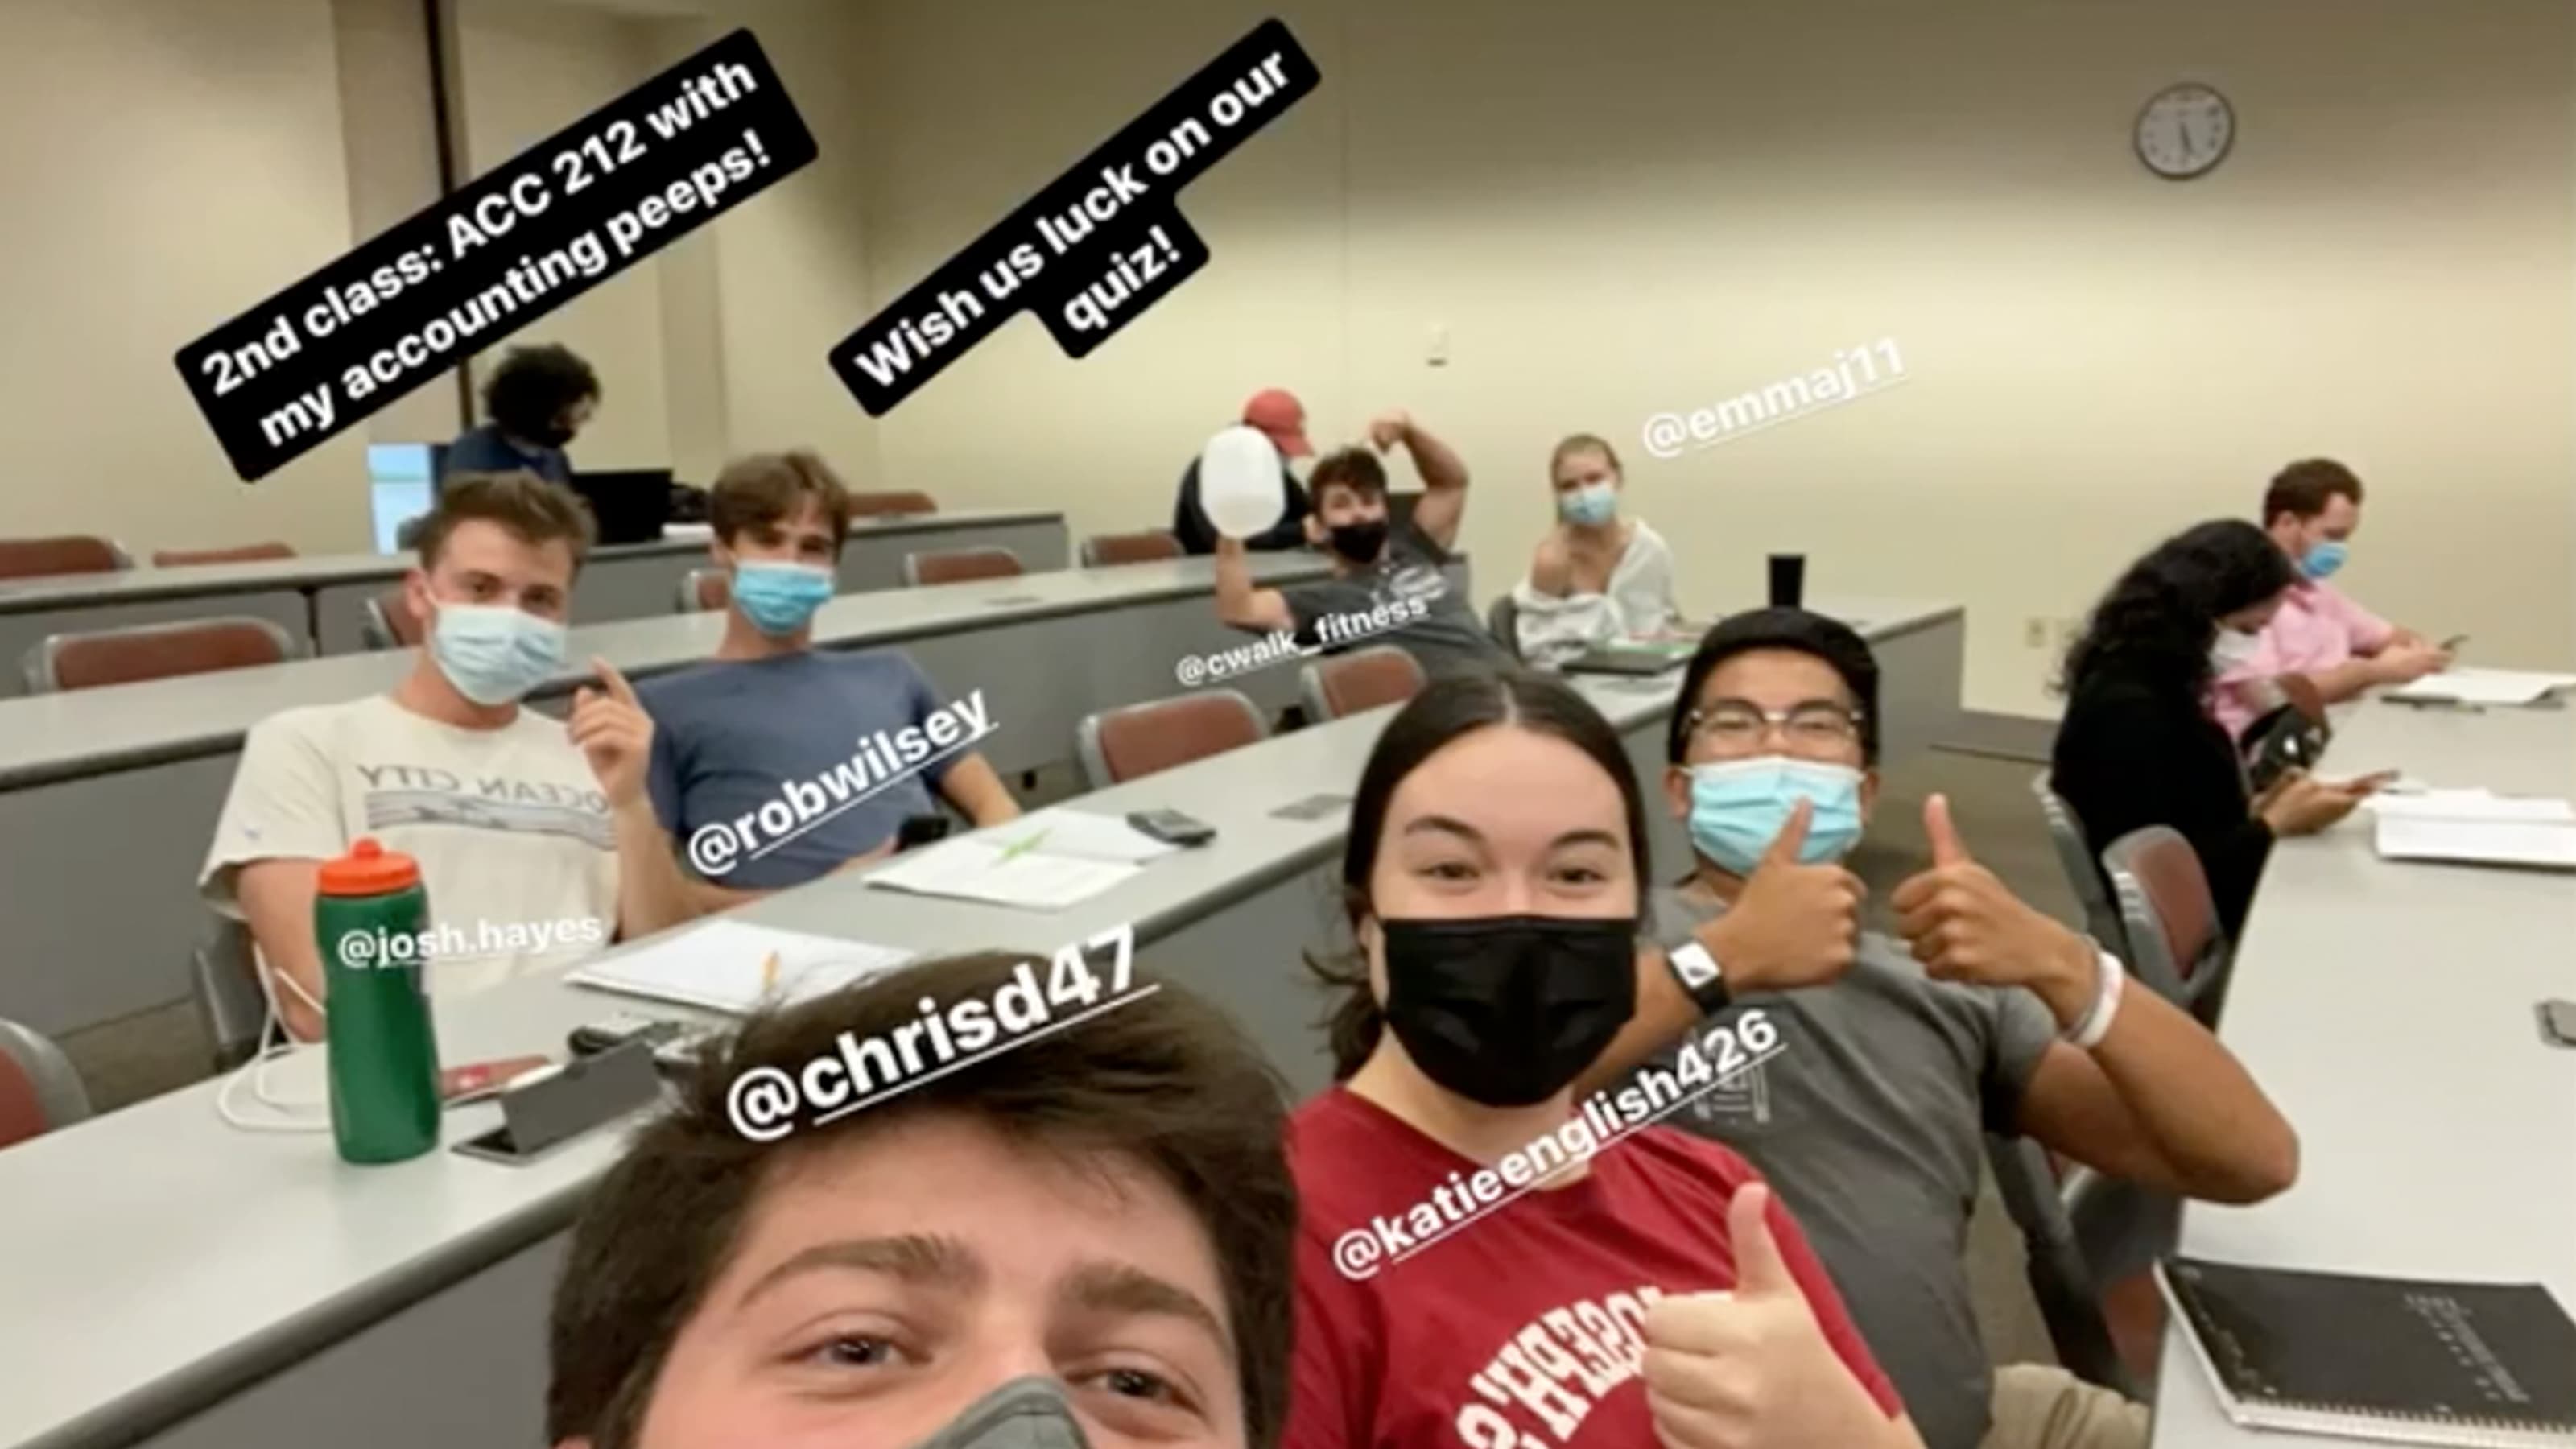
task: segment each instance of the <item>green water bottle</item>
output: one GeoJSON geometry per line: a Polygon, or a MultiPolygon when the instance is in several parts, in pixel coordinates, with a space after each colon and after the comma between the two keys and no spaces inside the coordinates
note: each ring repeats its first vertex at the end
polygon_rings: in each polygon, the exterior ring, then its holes
{"type": "Polygon", "coordinates": [[[437,1052],[422,958],[429,905],[413,858],[385,851],[373,838],[360,838],[349,854],[320,866],[314,919],[326,982],[325,1009],[331,1118],[340,1156],[353,1164],[391,1163],[415,1157],[437,1146],[441,1117],[437,1052]]]}

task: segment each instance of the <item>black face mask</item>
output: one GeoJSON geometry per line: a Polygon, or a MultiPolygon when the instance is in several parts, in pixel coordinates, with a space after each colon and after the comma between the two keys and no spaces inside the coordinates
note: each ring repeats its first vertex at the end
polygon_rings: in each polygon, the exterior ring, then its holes
{"type": "Polygon", "coordinates": [[[1629,1019],[1635,1006],[1636,922],[1626,918],[1511,916],[1438,920],[1382,920],[1388,981],[1387,1022],[1414,1063],[1437,1084],[1483,1106],[1504,1107],[1537,1104],[1566,1086],[1597,1059],[1629,1019]]]}
{"type": "Polygon", "coordinates": [[[1389,523],[1381,519],[1333,526],[1329,530],[1330,546],[1335,553],[1356,564],[1374,563],[1385,546],[1389,531],[1389,523]]]}
{"type": "Polygon", "coordinates": [[[968,1406],[949,1423],[917,1445],[914,1449],[1089,1449],[1086,1438],[1059,1385],[1050,1378],[1027,1376],[1005,1383],[968,1406]]]}

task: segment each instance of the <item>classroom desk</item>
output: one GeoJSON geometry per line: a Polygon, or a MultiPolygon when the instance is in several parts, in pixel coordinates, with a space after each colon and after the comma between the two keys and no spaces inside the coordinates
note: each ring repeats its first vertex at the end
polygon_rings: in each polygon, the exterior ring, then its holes
{"type": "MultiPolygon", "coordinates": [[[[2250,1208],[2192,1204],[2183,1208],[2180,1251],[2227,1262],[2369,1274],[2543,1283],[2576,1314],[2576,1052],[2543,1044],[2532,1009],[2541,998],[2576,998],[2576,873],[2386,862],[2375,856],[2368,818],[2359,816],[2320,836],[2276,844],[2252,908],[2220,1033],[2301,1135],[2301,1178],[2287,1194],[2250,1208]]],[[[2420,710],[2373,700],[2339,712],[2329,763],[2337,778],[2397,767],[2432,784],[2576,797],[2576,709],[2420,710]]],[[[2160,1447],[2288,1444],[2287,1437],[2236,1427],[2225,1417],[2179,1329],[2169,1327],[2160,1366],[2153,1442],[2160,1447]]]]}
{"type": "MultiPolygon", "coordinates": [[[[0,580],[0,700],[26,693],[17,660],[46,635],[238,614],[271,619],[320,655],[361,653],[364,603],[397,584],[411,559],[369,553],[0,580]]],[[[851,593],[900,589],[902,557],[910,552],[982,546],[1010,547],[1032,573],[1064,569],[1068,565],[1067,529],[1061,512],[1038,510],[980,510],[856,522],[839,566],[840,589],[851,593]]],[[[576,583],[572,615],[576,625],[658,617],[672,612],[682,577],[710,561],[705,538],[689,537],[595,549],[576,583]]]]}
{"type": "MultiPolygon", "coordinates": [[[[188,953],[210,921],[193,888],[248,728],[283,709],[345,701],[390,689],[413,665],[413,652],[354,654],[133,685],[0,701],[0,841],[8,842],[0,903],[0,1014],[51,1034],[70,1031],[186,998],[188,953]]],[[[1086,713],[1181,692],[1173,671],[1181,655],[1239,646],[1247,637],[1218,623],[1211,603],[1213,560],[1200,558],[1050,573],[837,598],[818,613],[814,637],[824,649],[902,647],[948,695],[982,689],[999,732],[979,749],[1004,776],[1074,758],[1074,728],[1086,713]]],[[[566,671],[532,698],[555,714],[595,654],[640,679],[702,661],[721,639],[722,614],[668,615],[573,630],[566,671]]],[[[1294,700],[1298,670],[1284,665],[1227,682],[1273,713],[1294,700]]],[[[1272,584],[1322,576],[1327,565],[1311,555],[1257,555],[1254,576],[1272,584]]],[[[1469,586],[1464,555],[1452,565],[1459,588],[1469,586]]]]}
{"type": "MultiPolygon", "coordinates": [[[[358,1441],[377,1449],[535,1443],[544,1379],[544,1309],[565,1234],[588,1185],[616,1156],[615,1134],[593,1134],[528,1167],[506,1168],[438,1151],[408,1163],[364,1170],[339,1164],[324,1137],[239,1133],[217,1120],[208,1082],[0,1153],[0,1200],[13,1206],[0,1244],[0,1353],[14,1384],[0,1399],[0,1445],[13,1449],[181,1448],[358,1441]]],[[[1323,1000],[1299,967],[1297,943],[1334,944],[1333,890],[1347,812],[1301,822],[1271,812],[1320,791],[1347,793],[1392,710],[1379,710],[1154,775],[1073,802],[1104,814],[1175,806],[1218,827],[1211,845],[1164,858],[1128,884],[1057,914],[873,890],[855,871],[761,900],[741,913],[752,922],[940,952],[991,947],[1041,952],[1132,922],[1141,968],[1212,996],[1248,1026],[1301,1094],[1322,1086],[1328,1071],[1314,1021],[1323,1000]],[[1270,942],[1248,970],[1244,941],[1270,942]]],[[[439,1043],[450,1062],[560,1049],[569,1029],[622,1008],[624,1000],[539,976],[437,1004],[439,1043]]],[[[1870,630],[1890,676],[1945,667],[1954,710],[1959,609],[1890,610],[1870,630]]],[[[1672,693],[1664,681],[1590,679],[1577,684],[1619,728],[1635,764],[1660,769],[1672,693]]],[[[273,1092],[319,1100],[317,1053],[278,1063],[273,1092]]],[[[490,1104],[452,1112],[443,1142],[463,1141],[498,1120],[490,1104]]],[[[1658,874],[1679,860],[1680,830],[1657,811],[1658,874]]],[[[1889,698],[1938,697],[1940,683],[1910,679],[1889,698]]]]}

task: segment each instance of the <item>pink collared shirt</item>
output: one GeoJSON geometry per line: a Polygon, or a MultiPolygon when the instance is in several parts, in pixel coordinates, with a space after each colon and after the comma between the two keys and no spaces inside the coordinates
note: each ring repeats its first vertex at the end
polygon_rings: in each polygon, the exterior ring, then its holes
{"type": "Polygon", "coordinates": [[[2322,581],[2300,581],[2288,590],[2278,611],[2258,637],[2258,646],[2245,660],[2219,674],[2213,689],[2212,711],[2232,737],[2240,735],[2256,713],[2230,685],[2331,668],[2361,654],[2374,654],[2388,645],[2395,627],[2322,581]]]}

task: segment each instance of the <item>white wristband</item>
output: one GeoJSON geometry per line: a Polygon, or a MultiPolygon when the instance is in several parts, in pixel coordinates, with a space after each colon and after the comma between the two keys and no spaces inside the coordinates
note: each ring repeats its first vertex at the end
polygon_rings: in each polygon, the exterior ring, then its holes
{"type": "Polygon", "coordinates": [[[2115,955],[2097,948],[2098,975],[2096,996],[2092,1005],[2080,1022],[2066,1033],[2065,1039],[2080,1049],[2091,1050],[2108,1035],[2119,1008],[2125,975],[2124,967],[2115,955]]]}

